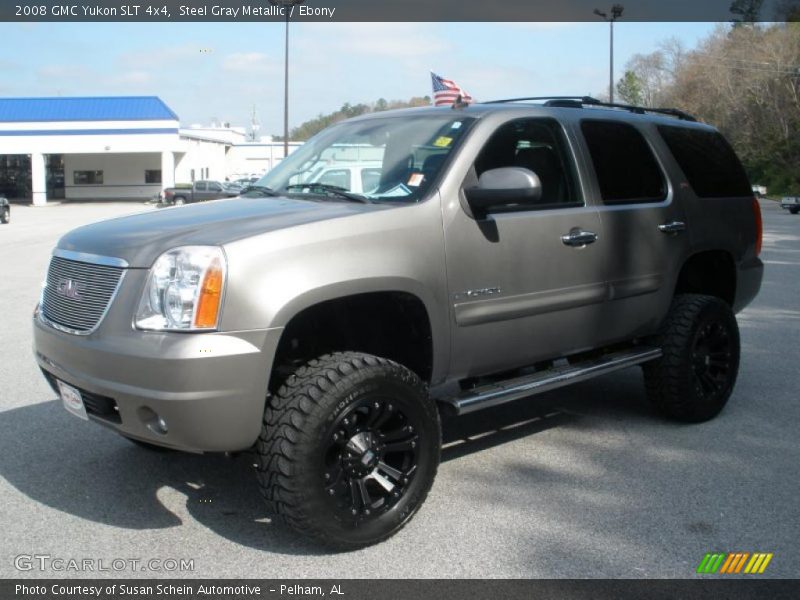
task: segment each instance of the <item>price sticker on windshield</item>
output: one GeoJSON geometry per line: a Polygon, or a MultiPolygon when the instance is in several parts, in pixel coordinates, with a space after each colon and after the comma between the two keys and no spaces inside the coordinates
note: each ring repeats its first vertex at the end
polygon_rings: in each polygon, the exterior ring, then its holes
{"type": "Polygon", "coordinates": [[[450,146],[453,141],[453,138],[445,136],[441,136],[434,141],[433,145],[442,148],[446,148],[450,146]]]}

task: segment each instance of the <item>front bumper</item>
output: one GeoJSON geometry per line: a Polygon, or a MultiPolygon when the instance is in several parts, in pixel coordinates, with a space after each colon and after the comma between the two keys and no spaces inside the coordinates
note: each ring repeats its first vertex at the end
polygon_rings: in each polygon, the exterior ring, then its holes
{"type": "Polygon", "coordinates": [[[34,352],[39,365],[49,375],[48,380],[56,378],[83,391],[88,396],[87,407],[90,419],[112,428],[123,435],[158,445],[194,452],[215,452],[244,450],[252,446],[258,437],[262,422],[270,370],[282,329],[270,329],[240,332],[203,334],[144,332],[129,327],[115,332],[104,332],[104,327],[88,337],[61,333],[34,317],[34,352]],[[166,432],[156,425],[160,417],[167,424],[166,432]]]}

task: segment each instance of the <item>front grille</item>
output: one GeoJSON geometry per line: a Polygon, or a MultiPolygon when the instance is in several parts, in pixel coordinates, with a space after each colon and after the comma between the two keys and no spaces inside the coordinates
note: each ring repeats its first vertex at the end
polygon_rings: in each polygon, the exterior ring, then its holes
{"type": "Polygon", "coordinates": [[[106,311],[112,298],[118,287],[124,272],[124,268],[75,261],[56,256],[51,259],[43,294],[41,310],[44,317],[47,321],[77,333],[89,333],[97,327],[106,311]]]}

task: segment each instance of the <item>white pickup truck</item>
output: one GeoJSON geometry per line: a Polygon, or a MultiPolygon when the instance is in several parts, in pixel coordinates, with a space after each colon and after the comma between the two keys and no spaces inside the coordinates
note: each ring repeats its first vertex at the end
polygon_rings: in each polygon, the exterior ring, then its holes
{"type": "Polygon", "coordinates": [[[782,198],[781,203],[781,208],[789,210],[791,214],[797,214],[800,210],[800,196],[787,196],[782,198]]]}

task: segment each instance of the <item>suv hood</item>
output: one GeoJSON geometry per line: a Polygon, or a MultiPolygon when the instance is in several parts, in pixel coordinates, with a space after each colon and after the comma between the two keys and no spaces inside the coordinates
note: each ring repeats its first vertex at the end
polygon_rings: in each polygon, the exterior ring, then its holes
{"type": "Polygon", "coordinates": [[[318,221],[343,217],[389,208],[391,205],[357,204],[344,202],[300,200],[283,197],[259,197],[255,198],[235,198],[171,208],[108,220],[80,227],[64,235],[56,246],[61,249],[123,259],[133,268],[149,268],[161,254],[175,247],[189,245],[223,245],[229,242],[272,231],[318,221]]]}

